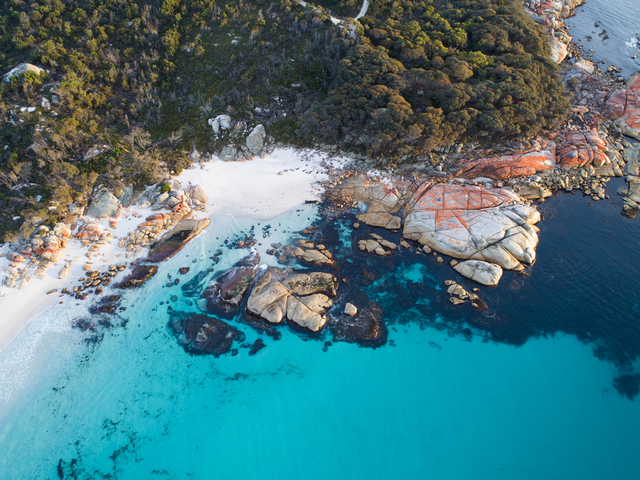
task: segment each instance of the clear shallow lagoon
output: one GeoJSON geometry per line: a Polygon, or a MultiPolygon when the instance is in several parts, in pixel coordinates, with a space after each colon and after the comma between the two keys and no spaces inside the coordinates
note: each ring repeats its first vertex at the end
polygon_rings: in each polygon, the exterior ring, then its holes
{"type": "MultiPolygon", "coordinates": [[[[207,258],[221,246],[225,253],[215,271],[225,270],[247,252],[223,248],[223,241],[254,227],[263,261],[276,261],[263,252],[272,242],[282,242],[314,220],[315,208],[309,205],[264,223],[216,216],[209,228],[174,258],[160,265],[159,273],[140,289],[127,293],[122,305],[128,307],[99,340],[87,345],[88,334],[69,327],[70,320],[87,314],[82,307],[60,306],[45,312],[0,353],[0,469],[2,479],[189,478],[391,478],[636,479],[640,470],[640,400],[631,401],[612,387],[613,378],[636,363],[640,317],[636,295],[638,288],[640,221],[622,217],[615,199],[588,206],[583,197],[563,194],[541,206],[546,218],[541,224],[539,259],[528,279],[506,273],[498,289],[482,289],[481,296],[491,307],[483,313],[449,305],[447,294],[440,290],[443,278],[456,278],[449,267],[414,254],[385,261],[349,250],[350,222],[327,222],[336,226],[334,249],[342,243],[345,263],[378,265],[377,279],[362,288],[386,308],[390,343],[376,350],[336,342],[323,353],[323,341],[310,340],[284,328],[281,341],[262,336],[268,346],[250,358],[245,348],[236,356],[188,356],[169,331],[166,303],[173,294],[179,297],[172,308],[192,310],[178,287],[162,287],[183,265],[192,267],[184,282],[213,263],[207,258]],[[502,326],[494,332],[521,346],[489,341],[476,326],[493,322],[502,326]],[[468,339],[459,330],[470,325],[475,333],[468,339]]],[[[235,323],[251,343],[259,335],[246,325],[235,323]]]]}

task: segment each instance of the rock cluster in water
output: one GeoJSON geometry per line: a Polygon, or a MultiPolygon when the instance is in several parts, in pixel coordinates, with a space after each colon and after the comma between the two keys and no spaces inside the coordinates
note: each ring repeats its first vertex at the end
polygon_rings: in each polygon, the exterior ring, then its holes
{"type": "MultiPolygon", "coordinates": [[[[472,262],[459,264],[457,269],[461,275],[466,276],[486,285],[496,285],[504,268],[514,270],[523,270],[524,265],[535,262],[535,248],[538,242],[536,223],[541,219],[535,208],[524,204],[517,195],[507,189],[493,189],[475,185],[435,183],[431,181],[411,182],[397,178],[384,182],[359,175],[349,178],[329,193],[331,197],[366,203],[368,207],[367,213],[358,216],[358,221],[382,228],[386,219],[393,217],[393,225],[397,230],[404,223],[402,234],[405,239],[415,241],[431,250],[472,262]]],[[[359,245],[361,249],[385,255],[396,245],[375,234],[374,239],[362,240],[359,245]]]]}
{"type": "Polygon", "coordinates": [[[384,320],[384,314],[383,310],[376,302],[370,301],[367,305],[354,311],[350,309],[332,326],[332,330],[335,340],[358,344],[365,347],[375,348],[385,344],[388,336],[388,330],[384,320]]]}
{"type": "Polygon", "coordinates": [[[334,304],[330,297],[336,297],[337,279],[332,274],[321,272],[297,272],[291,269],[282,269],[269,267],[258,279],[249,296],[246,307],[248,312],[276,325],[286,319],[303,328],[316,332],[322,328],[327,321],[325,314],[328,309],[334,304]]]}
{"type": "Polygon", "coordinates": [[[134,265],[131,271],[123,281],[116,285],[117,288],[127,288],[138,287],[148,280],[150,278],[157,273],[158,267],[155,265],[134,265]]]}
{"type": "Polygon", "coordinates": [[[246,302],[245,309],[248,316],[257,318],[272,324],[279,324],[287,320],[299,327],[315,332],[323,328],[327,321],[326,311],[333,306],[332,297],[336,296],[337,279],[329,273],[269,267],[262,271],[258,269],[260,257],[254,252],[227,271],[214,277],[201,295],[206,311],[221,316],[232,317],[238,313],[245,298],[246,302]]]}

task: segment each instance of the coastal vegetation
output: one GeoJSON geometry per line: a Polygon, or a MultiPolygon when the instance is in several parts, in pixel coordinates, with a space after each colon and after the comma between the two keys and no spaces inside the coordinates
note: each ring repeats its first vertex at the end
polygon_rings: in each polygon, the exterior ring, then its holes
{"type": "Polygon", "coordinates": [[[36,226],[63,221],[70,223],[95,191],[103,185],[119,196],[129,184],[139,189],[189,165],[188,153],[194,149],[218,153],[223,146],[239,141],[256,123],[264,124],[273,140],[300,146],[328,143],[392,163],[405,158],[428,159],[434,148],[455,142],[491,141],[532,135],[558,125],[570,108],[549,53],[544,32],[530,20],[517,0],[439,1],[373,1],[361,21],[333,25],[329,13],[354,17],[361,6],[350,1],[326,2],[307,8],[289,0],[217,2],[213,0],[75,0],[9,0],[0,2],[0,70],[5,73],[26,61],[44,70],[16,75],[0,84],[0,239],[11,240],[30,234],[36,226]],[[228,114],[236,127],[214,135],[206,120],[219,114],[228,114]]]}

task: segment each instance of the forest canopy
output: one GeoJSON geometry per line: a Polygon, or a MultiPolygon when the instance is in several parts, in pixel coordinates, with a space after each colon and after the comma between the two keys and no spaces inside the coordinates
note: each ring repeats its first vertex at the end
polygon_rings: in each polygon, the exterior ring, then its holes
{"type": "Polygon", "coordinates": [[[563,121],[569,110],[569,102],[549,56],[546,33],[525,14],[519,0],[444,1],[436,0],[416,1],[372,1],[367,16],[361,19],[360,42],[348,51],[325,99],[317,103],[307,118],[309,129],[327,138],[342,138],[355,146],[361,145],[368,154],[395,152],[399,155],[425,154],[438,145],[471,139],[498,139],[534,135],[544,129],[551,129],[563,121]]]}

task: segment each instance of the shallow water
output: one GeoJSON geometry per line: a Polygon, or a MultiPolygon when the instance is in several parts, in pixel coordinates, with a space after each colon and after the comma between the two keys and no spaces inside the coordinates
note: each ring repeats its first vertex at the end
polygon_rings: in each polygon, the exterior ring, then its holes
{"type": "MultiPolygon", "coordinates": [[[[324,237],[340,257],[337,274],[352,281],[338,291],[341,299],[360,289],[383,306],[390,329],[388,344],[375,350],[337,342],[323,352],[323,341],[311,340],[284,327],[280,341],[261,335],[268,347],[250,357],[242,347],[238,356],[189,356],[168,329],[167,303],[177,310],[195,310],[179,287],[163,287],[182,265],[192,267],[182,284],[204,270],[224,271],[245,255],[247,250],[227,249],[223,241],[254,231],[263,261],[276,264],[265,252],[271,243],[282,243],[317,218],[311,204],[264,223],[216,216],[205,232],[164,265],[143,288],[127,293],[122,303],[127,309],[111,319],[113,326],[91,335],[70,327],[72,319],[87,315],[83,306],[59,306],[44,313],[0,353],[0,473],[7,479],[38,478],[324,478],[533,478],[635,479],[640,468],[640,404],[617,392],[612,379],[637,365],[640,317],[634,293],[638,288],[640,221],[621,216],[619,198],[590,205],[581,195],[562,194],[543,204],[538,260],[527,279],[506,272],[499,288],[480,290],[490,309],[479,313],[467,306],[452,307],[442,287],[444,278],[457,278],[448,265],[438,265],[433,258],[404,251],[383,260],[352,249],[353,242],[369,233],[365,227],[353,231],[351,218],[325,220],[324,237]],[[220,247],[225,253],[217,266],[209,257],[220,247]],[[374,280],[360,275],[364,268],[375,274],[374,280]]],[[[259,334],[243,323],[233,322],[253,342],[259,334]]]]}
{"type": "Polygon", "coordinates": [[[614,2],[610,0],[586,0],[584,4],[575,9],[575,15],[565,20],[565,24],[569,27],[569,34],[573,37],[575,42],[582,45],[587,53],[590,48],[594,50],[592,61],[600,63],[601,70],[605,70],[610,64],[622,68],[622,75],[626,78],[640,70],[640,41],[638,37],[640,33],[640,11],[637,0],[618,0],[614,2]]]}

